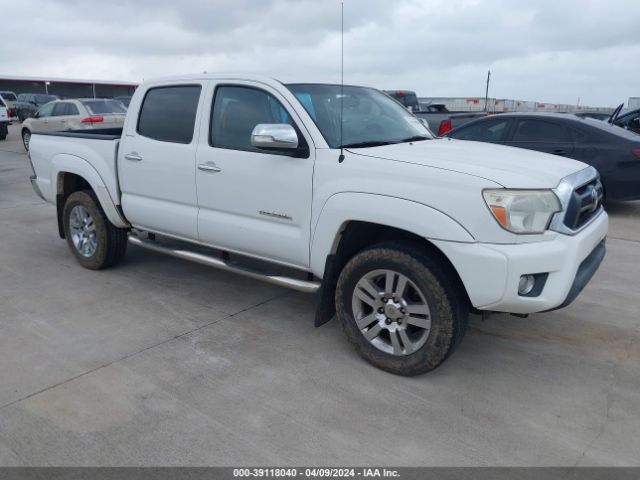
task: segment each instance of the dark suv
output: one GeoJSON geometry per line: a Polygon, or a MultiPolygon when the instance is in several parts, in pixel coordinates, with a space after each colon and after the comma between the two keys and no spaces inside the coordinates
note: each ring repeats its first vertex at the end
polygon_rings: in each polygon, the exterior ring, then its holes
{"type": "Polygon", "coordinates": [[[27,118],[32,117],[39,108],[45,104],[51,101],[60,99],[56,95],[23,93],[18,95],[15,105],[16,114],[20,122],[24,121],[27,118]]]}

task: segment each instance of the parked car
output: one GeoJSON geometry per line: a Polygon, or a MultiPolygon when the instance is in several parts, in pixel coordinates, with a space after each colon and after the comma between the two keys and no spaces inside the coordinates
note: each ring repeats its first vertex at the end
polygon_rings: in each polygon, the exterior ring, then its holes
{"type": "Polygon", "coordinates": [[[414,375],[432,370],[448,358],[463,338],[469,311],[528,313],[561,308],[571,303],[596,271],[604,255],[608,221],[601,204],[601,187],[596,169],[579,162],[520,149],[434,138],[411,113],[380,91],[364,87],[316,84],[283,84],[269,77],[201,74],[148,81],[138,88],[132,99],[123,131],[33,133],[29,156],[33,170],[32,184],[38,196],[57,205],[58,229],[82,267],[101,270],[123,260],[127,243],[305,292],[319,292],[316,326],[337,316],[359,355],[378,367],[397,374],[414,375]]]}
{"type": "Polygon", "coordinates": [[[7,106],[2,98],[0,98],[0,140],[5,140],[8,134],[8,127],[11,122],[8,112],[7,106]]]}
{"type": "Polygon", "coordinates": [[[449,112],[445,105],[439,104],[420,104],[416,92],[405,90],[384,91],[403,105],[417,117],[426,120],[430,129],[440,137],[449,131],[473,120],[486,116],[486,112],[463,112],[457,113],[449,112]]]}
{"type": "Polygon", "coordinates": [[[110,128],[122,128],[125,119],[126,109],[119,101],[108,99],[72,99],[51,101],[38,110],[34,116],[25,120],[22,125],[21,134],[25,149],[29,151],[29,145],[32,133],[37,132],[75,130],[86,130],[110,128]]]}
{"type": "Polygon", "coordinates": [[[500,115],[481,119],[449,132],[446,136],[454,139],[487,142],[539,151],[578,160],[595,167],[601,175],[605,195],[608,200],[633,200],[640,199],[640,136],[600,121],[589,118],[582,118],[569,114],[537,113],[506,113],[500,115]]]}
{"type": "Polygon", "coordinates": [[[635,110],[629,111],[618,115],[614,118],[612,118],[611,122],[612,124],[626,129],[637,134],[640,134],[640,108],[635,110]]]}
{"type": "Polygon", "coordinates": [[[15,104],[17,100],[16,94],[11,91],[0,91],[0,97],[4,102],[7,107],[10,118],[16,116],[15,104]]]}
{"type": "Polygon", "coordinates": [[[17,100],[15,104],[16,115],[21,123],[27,118],[33,116],[40,107],[54,100],[58,100],[57,95],[40,94],[22,93],[17,96],[17,100]]]}
{"type": "Polygon", "coordinates": [[[130,96],[117,96],[119,97],[114,97],[114,100],[120,101],[122,103],[128,108],[129,105],[132,97],[130,96]]]}

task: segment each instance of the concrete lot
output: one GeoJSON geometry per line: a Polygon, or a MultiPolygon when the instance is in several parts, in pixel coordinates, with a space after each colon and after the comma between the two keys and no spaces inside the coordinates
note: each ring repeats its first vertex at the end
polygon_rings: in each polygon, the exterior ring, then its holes
{"type": "Polygon", "coordinates": [[[15,126],[8,140],[0,143],[0,465],[373,465],[640,465],[640,202],[608,206],[612,218],[607,257],[595,278],[575,303],[564,310],[522,318],[495,316],[484,322],[475,317],[460,349],[443,367],[421,378],[400,378],[375,369],[360,359],[346,342],[336,320],[316,330],[313,326],[315,298],[131,247],[122,265],[99,273],[80,268],[57,235],[54,207],[37,199],[28,181],[29,167],[15,126]]]}

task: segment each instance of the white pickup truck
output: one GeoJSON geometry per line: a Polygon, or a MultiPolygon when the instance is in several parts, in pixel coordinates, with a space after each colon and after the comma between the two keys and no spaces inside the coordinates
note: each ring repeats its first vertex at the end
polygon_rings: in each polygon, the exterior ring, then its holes
{"type": "Polygon", "coordinates": [[[34,133],[30,145],[33,189],[44,199],[57,205],[59,232],[81,265],[95,270],[110,266],[123,259],[128,243],[318,295],[316,326],[337,315],[358,353],[377,367],[397,374],[414,375],[434,369],[450,355],[463,337],[469,313],[506,312],[522,315],[560,308],[573,301],[595,272],[604,257],[608,218],[601,205],[602,190],[597,171],[579,162],[531,151],[479,143],[433,138],[419,120],[388,96],[372,88],[318,84],[288,84],[264,77],[202,74],[149,81],[139,87],[132,99],[122,131],[34,133]]]}

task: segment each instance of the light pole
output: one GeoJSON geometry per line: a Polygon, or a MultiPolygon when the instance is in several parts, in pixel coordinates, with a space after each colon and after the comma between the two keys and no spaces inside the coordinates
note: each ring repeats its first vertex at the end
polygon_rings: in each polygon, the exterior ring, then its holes
{"type": "Polygon", "coordinates": [[[45,91],[47,95],[49,94],[48,90],[48,86],[49,86],[51,82],[49,81],[45,81],[45,91]]]}

